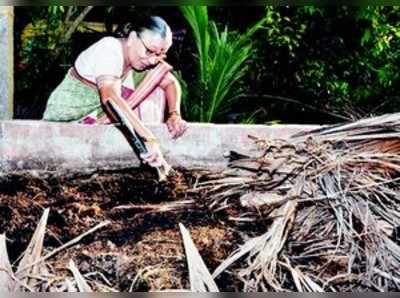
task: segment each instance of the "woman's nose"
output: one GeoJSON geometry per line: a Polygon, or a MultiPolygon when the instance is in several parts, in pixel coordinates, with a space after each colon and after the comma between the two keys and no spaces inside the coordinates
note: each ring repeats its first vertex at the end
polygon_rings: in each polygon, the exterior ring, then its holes
{"type": "Polygon", "coordinates": [[[155,56],[154,57],[150,57],[149,60],[150,64],[153,65],[158,63],[159,62],[159,58],[155,56]]]}
{"type": "Polygon", "coordinates": [[[161,54],[163,55],[154,56],[149,58],[150,60],[149,62],[153,65],[157,64],[167,57],[166,56],[165,54],[161,54]]]}

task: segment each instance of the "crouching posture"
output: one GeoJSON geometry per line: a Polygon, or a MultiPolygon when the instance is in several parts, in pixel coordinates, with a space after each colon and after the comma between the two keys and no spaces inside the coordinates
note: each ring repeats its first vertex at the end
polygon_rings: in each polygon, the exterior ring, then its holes
{"type": "Polygon", "coordinates": [[[141,156],[151,166],[157,167],[163,160],[158,142],[151,131],[144,124],[165,122],[172,138],[180,137],[187,128],[187,124],[181,117],[180,111],[181,89],[178,81],[171,72],[172,67],[164,61],[166,54],[172,43],[172,32],[167,23],[160,17],[152,16],[139,21],[136,25],[127,24],[117,29],[115,36],[105,37],[100,40],[81,53],[59,86],[50,95],[42,120],[74,122],[89,124],[105,124],[115,122],[115,117],[105,104],[109,100],[121,110],[137,133],[144,139],[148,153],[141,156]]]}

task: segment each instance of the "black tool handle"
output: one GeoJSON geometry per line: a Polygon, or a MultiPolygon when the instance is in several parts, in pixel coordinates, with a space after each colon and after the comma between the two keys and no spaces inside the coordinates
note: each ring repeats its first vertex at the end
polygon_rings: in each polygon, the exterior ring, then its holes
{"type": "Polygon", "coordinates": [[[108,100],[107,103],[108,106],[117,118],[118,122],[120,122],[129,132],[129,138],[130,136],[132,142],[140,154],[144,154],[148,152],[148,151],[142,139],[137,134],[132,126],[124,114],[120,109],[112,100],[108,100]]]}
{"type": "MultiPolygon", "coordinates": [[[[117,118],[118,122],[119,122],[127,129],[131,143],[135,146],[139,154],[144,154],[148,152],[148,151],[142,139],[135,131],[133,127],[125,115],[121,110],[111,99],[106,102],[110,109],[117,118]]],[[[165,162],[162,166],[156,168],[160,181],[164,181],[172,170],[171,166],[165,162]]]]}

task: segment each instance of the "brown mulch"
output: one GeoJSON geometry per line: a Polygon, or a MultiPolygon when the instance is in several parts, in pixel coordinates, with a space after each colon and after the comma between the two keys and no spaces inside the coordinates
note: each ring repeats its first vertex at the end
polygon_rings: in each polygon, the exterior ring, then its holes
{"type": "MultiPolygon", "coordinates": [[[[66,269],[69,260],[73,259],[83,274],[90,279],[92,286],[98,284],[97,290],[148,291],[188,288],[188,272],[178,223],[182,223],[189,228],[194,242],[209,267],[214,269],[229,254],[238,236],[232,229],[215,219],[204,209],[158,212],[145,206],[156,206],[190,199],[197,200],[195,194],[188,198],[187,190],[195,181],[195,174],[183,170],[165,183],[159,183],[154,172],[133,169],[110,171],[100,171],[88,174],[67,174],[63,175],[52,173],[36,175],[29,172],[10,173],[0,178],[0,233],[6,233],[8,240],[8,250],[11,261],[15,262],[27,246],[45,208],[50,208],[50,212],[44,246],[49,251],[78,236],[103,221],[110,220],[111,224],[84,239],[77,245],[63,251],[48,262],[59,273],[60,279],[52,280],[55,284],[69,274],[66,269]],[[136,209],[118,210],[119,206],[137,207],[136,209]],[[102,285],[107,285],[111,289],[103,289],[102,285]]],[[[226,284],[227,291],[233,285],[226,284]]]]}

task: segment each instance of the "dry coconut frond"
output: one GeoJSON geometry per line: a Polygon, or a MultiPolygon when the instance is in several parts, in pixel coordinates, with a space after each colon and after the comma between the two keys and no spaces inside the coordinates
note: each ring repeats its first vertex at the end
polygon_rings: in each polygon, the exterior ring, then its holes
{"type": "Polygon", "coordinates": [[[250,192],[241,196],[240,199],[241,206],[249,208],[252,207],[259,207],[266,206],[270,207],[279,206],[286,202],[288,199],[287,197],[280,195],[276,193],[268,192],[250,192]]]}
{"type": "Polygon", "coordinates": [[[284,257],[285,261],[286,262],[280,262],[280,264],[287,268],[290,272],[292,276],[294,282],[296,286],[298,292],[325,292],[323,288],[316,283],[311,277],[304,273],[297,267],[295,268],[291,266],[290,262],[287,257],[284,257]]]}
{"type": "Polygon", "coordinates": [[[72,259],[69,261],[69,265],[68,267],[69,269],[72,273],[76,282],[79,292],[93,292],[91,288],[86,281],[75,264],[72,259]]]}
{"type": "MultiPolygon", "coordinates": [[[[48,282],[49,272],[48,272],[44,262],[54,256],[61,251],[79,242],[83,238],[110,223],[109,221],[102,222],[84,233],[52,251],[44,256],[42,256],[43,244],[44,235],[45,235],[47,221],[49,213],[49,209],[45,209],[40,221],[33,235],[30,243],[23,255],[23,257],[19,264],[17,271],[15,274],[14,280],[16,281],[14,289],[21,290],[28,290],[32,292],[42,291],[41,285],[46,282],[48,282]]],[[[77,282],[79,290],[89,291],[89,286],[86,286],[83,278],[80,278],[76,267],[70,264],[70,270],[73,271],[74,277],[78,278],[77,282]]],[[[68,279],[64,280],[64,284],[59,284],[55,291],[71,290],[73,287],[68,279]]],[[[48,289],[52,291],[53,286],[48,289]]]]}
{"type": "Polygon", "coordinates": [[[349,124],[331,126],[297,134],[286,140],[266,140],[252,137],[259,149],[251,156],[234,153],[229,170],[219,173],[217,179],[208,179],[205,173],[202,178],[201,192],[212,213],[225,209],[229,219],[234,214],[238,222],[246,222],[261,226],[266,225],[267,232],[257,237],[247,236],[252,239],[247,241],[215,270],[215,277],[236,261],[245,290],[268,290],[285,291],[292,290],[321,292],[321,290],[340,291],[374,290],[383,291],[399,288],[400,248],[400,113],[360,120],[349,124]],[[288,257],[284,263],[279,257],[280,251],[288,257]],[[292,230],[285,229],[292,221],[296,223],[292,230]]]}
{"type": "Polygon", "coordinates": [[[43,248],[43,244],[44,238],[46,231],[47,222],[49,214],[49,207],[44,212],[35,231],[27,248],[24,253],[23,257],[20,262],[17,270],[16,277],[23,283],[33,288],[36,284],[37,280],[29,277],[30,276],[39,276],[46,271],[42,264],[37,262],[41,257],[43,248]]]}
{"type": "Polygon", "coordinates": [[[220,264],[213,274],[213,278],[217,276],[227,269],[232,264],[242,257],[248,254],[248,267],[241,270],[241,275],[249,277],[254,276],[258,283],[264,280],[272,287],[278,287],[274,277],[279,254],[286,241],[287,235],[294,217],[297,203],[294,201],[289,201],[284,205],[277,209],[273,215],[275,219],[267,232],[261,236],[252,239],[248,241],[236,251],[226,260],[220,264]]]}
{"type": "Polygon", "coordinates": [[[181,233],[185,249],[189,272],[189,276],[191,288],[191,292],[220,292],[215,282],[207,268],[197,249],[194,244],[187,229],[180,223],[179,226],[181,233]]]}
{"type": "Polygon", "coordinates": [[[8,292],[13,290],[15,285],[15,283],[12,277],[13,273],[6,246],[6,239],[5,234],[1,234],[3,235],[0,235],[0,291],[3,292],[8,292]]]}

